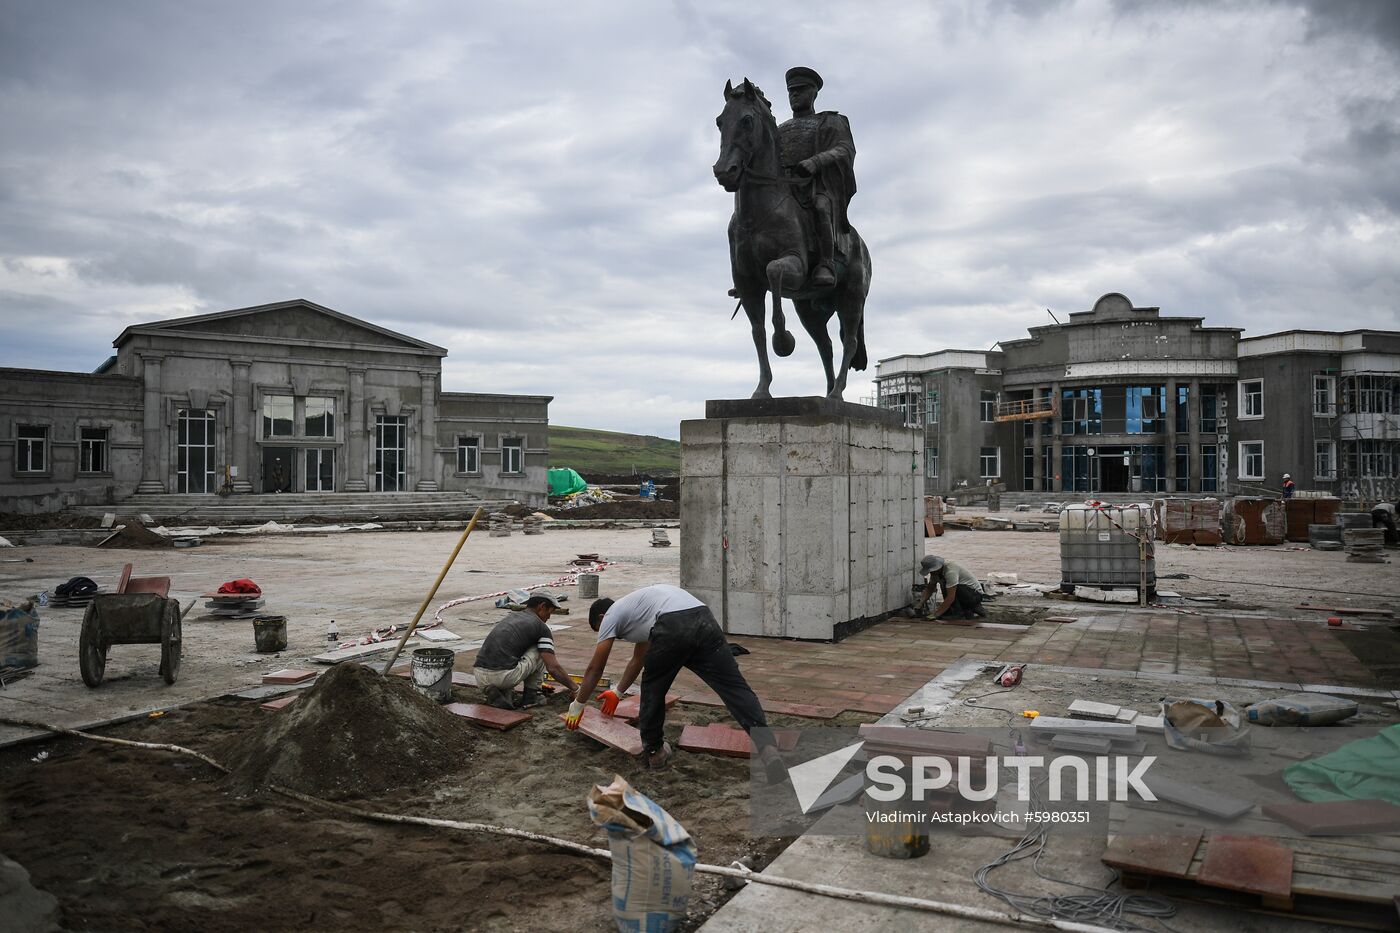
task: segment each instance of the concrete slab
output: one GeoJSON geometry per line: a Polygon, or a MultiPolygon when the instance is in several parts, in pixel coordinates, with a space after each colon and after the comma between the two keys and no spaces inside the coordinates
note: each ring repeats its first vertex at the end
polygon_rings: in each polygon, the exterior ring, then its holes
{"type": "Polygon", "coordinates": [[[1067,712],[1070,718],[1109,721],[1118,720],[1121,707],[1113,704],[1077,699],[1069,705],[1067,712]]]}
{"type": "Polygon", "coordinates": [[[530,713],[519,711],[503,710],[483,704],[465,703],[458,703],[445,704],[444,709],[453,714],[463,717],[474,724],[502,731],[508,730],[532,718],[530,713]]]}
{"type": "Polygon", "coordinates": [[[1265,804],[1261,809],[1262,814],[1307,835],[1364,835],[1376,833],[1400,833],[1400,807],[1383,800],[1347,800],[1342,801],[1265,804]]]}
{"type": "Polygon", "coordinates": [[[1235,819],[1253,810],[1255,806],[1254,802],[1214,791],[1195,785],[1170,779],[1151,771],[1142,780],[1157,798],[1225,820],[1235,819]]]}

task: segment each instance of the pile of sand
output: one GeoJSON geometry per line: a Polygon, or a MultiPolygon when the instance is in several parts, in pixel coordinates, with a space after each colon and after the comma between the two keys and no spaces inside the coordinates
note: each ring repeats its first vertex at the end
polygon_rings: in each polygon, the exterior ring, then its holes
{"type": "Polygon", "coordinates": [[[119,531],[115,531],[113,536],[101,542],[100,546],[110,548],[163,548],[172,546],[172,541],[150,530],[138,521],[133,519],[127,521],[119,531]]]}
{"type": "Polygon", "coordinates": [[[330,798],[368,795],[408,786],[461,769],[472,751],[473,741],[469,728],[462,720],[416,692],[406,678],[384,677],[360,664],[345,662],[333,667],[289,707],[267,717],[267,723],[229,743],[215,756],[232,769],[230,779],[240,791],[252,791],[270,783],[310,794],[330,798]]]}

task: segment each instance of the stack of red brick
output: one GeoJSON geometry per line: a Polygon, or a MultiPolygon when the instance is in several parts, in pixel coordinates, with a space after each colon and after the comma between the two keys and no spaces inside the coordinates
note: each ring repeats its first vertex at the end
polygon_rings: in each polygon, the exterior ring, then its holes
{"type": "Polygon", "coordinates": [[[933,496],[924,496],[925,510],[925,537],[933,537],[942,536],[945,530],[943,522],[944,504],[941,497],[933,496]]]}
{"type": "Polygon", "coordinates": [[[1153,509],[1158,538],[1169,543],[1182,544],[1221,545],[1221,502],[1215,498],[1195,499],[1176,497],[1167,497],[1154,500],[1153,509]]]}
{"type": "Polygon", "coordinates": [[[1264,497],[1234,497],[1226,502],[1221,524],[1225,543],[1235,545],[1277,545],[1284,542],[1287,524],[1287,516],[1282,500],[1264,497]]]}
{"type": "Polygon", "coordinates": [[[1335,524],[1341,501],[1334,497],[1296,497],[1285,501],[1286,511],[1286,536],[1289,541],[1300,542],[1309,542],[1309,524],[1330,525],[1335,524]]]}

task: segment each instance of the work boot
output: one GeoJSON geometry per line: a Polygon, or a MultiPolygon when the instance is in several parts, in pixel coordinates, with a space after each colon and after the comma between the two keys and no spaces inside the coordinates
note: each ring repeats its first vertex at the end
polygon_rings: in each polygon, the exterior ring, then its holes
{"type": "Polygon", "coordinates": [[[515,710],[515,705],[511,696],[506,692],[496,687],[484,687],[483,692],[487,705],[495,708],[507,710],[515,710]]]}
{"type": "Polygon", "coordinates": [[[758,754],[759,761],[763,768],[767,782],[771,785],[781,783],[788,778],[788,771],[777,751],[773,746],[765,746],[758,754]]]}
{"type": "Polygon", "coordinates": [[[535,689],[525,688],[519,707],[521,709],[527,709],[537,707],[542,705],[546,702],[540,691],[535,689]]]}
{"type": "Polygon", "coordinates": [[[971,617],[984,618],[987,616],[987,610],[980,604],[973,608],[971,613],[971,617]]]}
{"type": "Polygon", "coordinates": [[[831,287],[836,284],[836,277],[829,263],[823,261],[816,268],[812,275],[811,280],[812,286],[820,288],[831,287]]]}
{"type": "Polygon", "coordinates": [[[651,770],[663,770],[669,767],[670,761],[673,756],[673,752],[671,747],[668,742],[663,742],[662,746],[657,750],[647,754],[646,758],[647,762],[647,767],[651,770]]]}

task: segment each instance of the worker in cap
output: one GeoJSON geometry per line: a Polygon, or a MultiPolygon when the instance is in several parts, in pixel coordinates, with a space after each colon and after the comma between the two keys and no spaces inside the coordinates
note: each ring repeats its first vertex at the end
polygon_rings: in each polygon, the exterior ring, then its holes
{"type": "Polygon", "coordinates": [[[1282,477],[1283,494],[1283,498],[1290,499],[1294,496],[1295,488],[1295,484],[1289,473],[1284,473],[1282,477]]]}
{"type": "Polygon", "coordinates": [[[516,709],[514,690],[523,683],[524,689],[519,708],[538,706],[544,702],[540,689],[546,671],[559,683],[571,699],[576,691],[571,676],[557,661],[552,635],[547,623],[553,612],[563,606],[554,596],[544,593],[530,596],[523,609],[512,612],[494,626],[477,652],[473,672],[488,704],[500,709],[516,709]]]}
{"type": "Polygon", "coordinates": [[[816,243],[807,245],[817,260],[809,281],[813,288],[834,287],[837,256],[846,252],[838,247],[850,229],[847,208],[857,188],[853,168],[855,148],[848,120],[836,111],[815,112],[814,106],[817,93],[825,85],[821,76],[812,68],[800,66],[788,69],[785,76],[793,117],[778,128],[781,159],[785,173],[793,183],[792,191],[801,206],[812,213],[816,243]]]}
{"type": "Polygon", "coordinates": [[[928,616],[935,619],[960,620],[986,617],[981,586],[977,578],[959,565],[934,555],[928,555],[921,560],[921,572],[925,578],[925,584],[921,595],[914,608],[916,615],[924,610],[937,588],[941,587],[943,591],[942,603],[928,616]]]}

